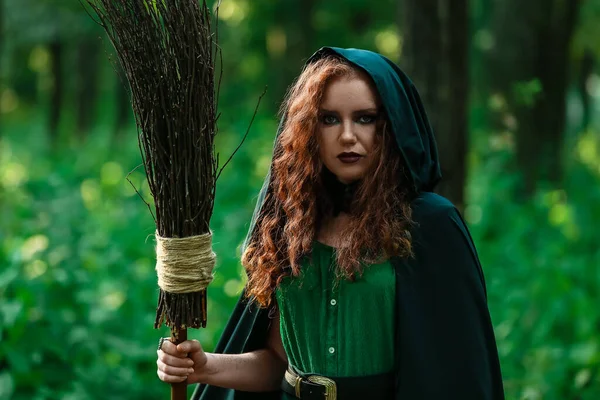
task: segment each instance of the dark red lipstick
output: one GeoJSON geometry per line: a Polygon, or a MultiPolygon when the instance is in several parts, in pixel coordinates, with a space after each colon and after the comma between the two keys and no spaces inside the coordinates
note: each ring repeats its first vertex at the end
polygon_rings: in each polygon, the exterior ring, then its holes
{"type": "Polygon", "coordinates": [[[360,160],[363,156],[357,153],[351,152],[344,152],[338,155],[338,159],[344,163],[348,163],[349,164],[354,163],[360,160]]]}

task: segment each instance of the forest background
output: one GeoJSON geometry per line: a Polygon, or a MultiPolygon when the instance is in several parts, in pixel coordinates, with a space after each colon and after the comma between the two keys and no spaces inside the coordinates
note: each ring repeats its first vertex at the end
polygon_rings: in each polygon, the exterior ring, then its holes
{"type": "MultiPolygon", "coordinates": [[[[209,326],[189,334],[212,350],[246,280],[238,259],[258,191],[268,168],[281,99],[308,56],[323,45],[366,48],[385,54],[406,70],[418,86],[435,129],[446,179],[438,190],[461,208],[472,232],[487,279],[488,297],[508,399],[584,400],[600,398],[600,110],[600,0],[284,0],[223,0],[219,16],[223,65],[217,149],[225,160],[242,139],[261,93],[269,86],[246,142],[219,180],[212,226],[219,263],[209,293],[209,326]]],[[[156,341],[168,331],[152,329],[157,296],[152,217],[127,180],[126,175],[148,201],[150,197],[141,162],[128,94],[110,61],[113,51],[101,28],[93,23],[77,0],[2,0],[0,10],[0,399],[156,399],[168,397],[169,387],[156,378],[156,341]]]]}

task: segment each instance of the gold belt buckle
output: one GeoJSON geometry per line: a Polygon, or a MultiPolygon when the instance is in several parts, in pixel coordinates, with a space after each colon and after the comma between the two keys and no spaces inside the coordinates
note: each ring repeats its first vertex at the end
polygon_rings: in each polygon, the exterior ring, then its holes
{"type": "Polygon", "coordinates": [[[296,379],[294,387],[295,387],[295,393],[297,398],[300,399],[301,397],[301,389],[302,377],[300,376],[296,376],[296,379]]]}
{"type": "Polygon", "coordinates": [[[337,387],[335,381],[326,377],[317,375],[311,375],[307,377],[307,381],[325,386],[326,390],[325,397],[326,400],[337,400],[337,387]]]}

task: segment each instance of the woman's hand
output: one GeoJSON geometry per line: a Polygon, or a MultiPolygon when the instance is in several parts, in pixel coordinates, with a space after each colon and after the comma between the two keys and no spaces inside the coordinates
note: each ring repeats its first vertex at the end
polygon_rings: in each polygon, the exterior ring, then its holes
{"type": "Polygon", "coordinates": [[[161,348],[157,352],[158,356],[157,363],[157,374],[160,380],[169,383],[175,383],[182,382],[188,379],[188,383],[195,383],[199,382],[198,378],[205,371],[208,358],[206,354],[197,340],[188,340],[176,345],[171,342],[168,339],[163,341],[161,348]]]}
{"type": "Polygon", "coordinates": [[[230,354],[206,353],[197,340],[187,340],[176,346],[168,340],[164,340],[160,348],[157,352],[157,374],[162,381],[170,383],[177,383],[186,381],[190,384],[199,383],[248,392],[267,392],[279,390],[287,365],[287,359],[280,335],[280,319],[278,314],[272,321],[269,329],[266,347],[239,354],[230,354]]]}

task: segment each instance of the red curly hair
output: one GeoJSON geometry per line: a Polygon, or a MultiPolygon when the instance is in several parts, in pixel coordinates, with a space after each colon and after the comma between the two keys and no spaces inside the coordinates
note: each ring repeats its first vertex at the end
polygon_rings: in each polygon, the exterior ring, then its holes
{"type": "MultiPolygon", "coordinates": [[[[309,256],[322,221],[332,214],[332,202],[324,181],[324,167],[319,157],[316,131],[319,118],[319,109],[328,83],[335,77],[365,76],[363,72],[342,59],[334,56],[327,56],[306,66],[288,93],[281,109],[285,122],[276,144],[271,171],[271,181],[261,210],[242,257],[242,263],[248,272],[247,297],[253,298],[263,307],[272,306],[274,290],[285,276],[299,276],[303,256],[309,256]]],[[[362,275],[363,264],[375,263],[392,256],[406,257],[412,254],[409,230],[412,223],[410,201],[413,195],[403,162],[394,140],[394,136],[387,128],[386,118],[382,117],[377,125],[376,156],[367,174],[358,184],[350,209],[350,222],[341,234],[345,241],[336,251],[338,277],[354,280],[357,274],[362,275]]]]}

